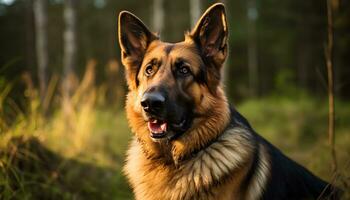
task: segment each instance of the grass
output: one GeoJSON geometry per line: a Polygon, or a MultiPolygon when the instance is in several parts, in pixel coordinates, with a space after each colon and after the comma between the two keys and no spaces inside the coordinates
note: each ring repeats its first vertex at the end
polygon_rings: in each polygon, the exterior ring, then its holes
{"type": "Polygon", "coordinates": [[[1,139],[2,144],[0,156],[1,160],[0,183],[0,193],[1,199],[132,199],[131,192],[121,171],[125,152],[130,135],[123,112],[113,112],[104,110],[94,110],[88,113],[88,124],[82,123],[80,125],[85,132],[75,132],[65,131],[64,129],[58,130],[58,124],[62,124],[65,119],[58,114],[47,123],[36,125],[31,128],[29,124],[16,124],[15,132],[11,132],[5,133],[1,139]]]}
{"type": "Polygon", "coordinates": [[[92,72],[87,71],[83,79],[74,90],[73,96],[67,99],[57,94],[55,85],[57,79],[53,78],[50,84],[48,94],[52,93],[52,97],[45,97],[46,104],[41,105],[36,91],[33,87],[28,87],[23,97],[27,108],[23,111],[13,104],[13,100],[7,95],[10,89],[8,84],[0,88],[0,199],[83,199],[132,199],[132,195],[121,170],[123,165],[125,152],[131,135],[123,112],[110,106],[103,105],[99,103],[105,95],[100,89],[94,86],[92,72]],[[49,114],[41,114],[45,106],[51,109],[49,114]]]}
{"type": "MultiPolygon", "coordinates": [[[[116,109],[111,109],[106,106],[100,106],[97,102],[97,96],[101,96],[96,88],[91,88],[87,91],[81,91],[73,97],[71,102],[62,107],[58,107],[47,117],[41,114],[37,97],[33,94],[28,101],[28,113],[18,112],[14,120],[8,120],[5,115],[0,117],[0,199],[129,199],[133,199],[131,191],[121,171],[125,153],[131,134],[126,121],[124,112],[116,109]]],[[[239,111],[248,119],[256,130],[291,157],[310,169],[316,174],[327,180],[332,180],[332,175],[330,171],[330,155],[327,143],[327,106],[326,102],[304,95],[299,97],[272,96],[259,99],[248,100],[237,106],[239,111]]],[[[345,191],[349,191],[350,177],[349,169],[350,155],[350,123],[350,102],[336,102],[336,108],[337,118],[336,145],[338,156],[340,175],[336,180],[337,185],[341,186],[345,191]]],[[[5,94],[0,97],[0,112],[4,107],[8,99],[5,94]]],[[[9,93],[6,86],[1,94],[9,93]]],[[[350,198],[347,192],[345,198],[350,198]]]]}

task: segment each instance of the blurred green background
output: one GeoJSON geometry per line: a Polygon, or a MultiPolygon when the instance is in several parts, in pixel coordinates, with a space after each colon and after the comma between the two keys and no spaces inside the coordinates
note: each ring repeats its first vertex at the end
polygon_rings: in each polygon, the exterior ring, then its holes
{"type": "MultiPolygon", "coordinates": [[[[125,152],[131,135],[123,110],[126,88],[117,40],[117,15],[122,10],[129,10],[138,16],[154,31],[160,33],[162,41],[176,42],[183,40],[183,33],[191,27],[206,8],[217,1],[201,0],[142,0],[115,1],[111,0],[0,0],[0,199],[132,199],[132,193],[121,171],[125,152]]],[[[324,53],[327,39],[327,0],[283,0],[241,0],[231,1],[225,0],[230,32],[229,40],[230,50],[223,74],[225,89],[231,102],[251,123],[257,132],[265,137],[291,157],[310,169],[317,175],[340,186],[345,192],[344,199],[350,199],[350,82],[350,59],[350,0],[331,0],[334,17],[334,67],[336,119],[336,148],[339,173],[335,176],[331,171],[331,158],[327,135],[328,126],[327,75],[324,53]]]]}

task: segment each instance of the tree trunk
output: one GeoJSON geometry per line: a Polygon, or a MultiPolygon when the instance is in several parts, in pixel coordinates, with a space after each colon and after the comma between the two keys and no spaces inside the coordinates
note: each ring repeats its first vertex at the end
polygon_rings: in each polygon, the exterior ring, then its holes
{"type": "Polygon", "coordinates": [[[256,21],[258,16],[256,4],[256,0],[248,0],[247,3],[247,12],[248,22],[247,26],[248,32],[248,62],[249,78],[249,82],[250,94],[253,96],[257,96],[258,92],[258,66],[257,49],[256,28],[256,21]]]}
{"type": "Polygon", "coordinates": [[[153,0],[153,13],[154,11],[153,18],[153,30],[154,30],[159,33],[161,33],[164,25],[164,11],[163,0],[153,0]]]}
{"type": "Polygon", "coordinates": [[[64,77],[63,90],[64,96],[68,97],[71,96],[72,90],[71,80],[74,73],[74,69],[76,64],[77,49],[76,32],[77,28],[76,11],[77,0],[65,0],[64,3],[64,17],[65,29],[63,38],[64,40],[64,51],[63,64],[64,77]]]}
{"type": "Polygon", "coordinates": [[[196,23],[199,19],[201,14],[201,7],[200,0],[190,0],[190,9],[191,25],[192,29],[196,24],[196,23]]]}
{"type": "MultiPolygon", "coordinates": [[[[35,34],[34,27],[34,21],[33,4],[33,0],[27,0],[26,3],[26,14],[24,15],[25,19],[25,29],[26,33],[25,34],[26,42],[25,57],[26,69],[33,71],[33,69],[35,65],[35,37],[34,32],[35,34]]],[[[35,74],[31,74],[32,76],[35,74]]]]}
{"type": "Polygon", "coordinates": [[[327,41],[327,46],[325,51],[326,61],[328,80],[328,95],[329,107],[328,130],[329,142],[331,151],[332,163],[332,169],[335,174],[337,171],[337,164],[335,146],[335,115],[334,94],[334,81],[333,76],[334,72],[333,61],[333,41],[334,43],[333,34],[333,25],[332,0],[327,0],[327,30],[328,34],[327,41]]]}
{"type": "Polygon", "coordinates": [[[47,85],[48,80],[47,76],[48,66],[48,47],[47,24],[47,1],[45,0],[34,0],[34,4],[33,5],[35,22],[36,38],[36,50],[38,66],[38,73],[40,92],[40,96],[42,102],[45,98],[47,85]]]}
{"type": "Polygon", "coordinates": [[[307,83],[308,79],[308,67],[310,64],[309,60],[311,56],[310,53],[310,47],[309,42],[310,38],[308,36],[309,32],[304,28],[308,26],[304,14],[297,16],[296,20],[297,24],[296,28],[297,32],[297,36],[298,38],[296,48],[296,53],[297,73],[297,77],[298,87],[303,88],[307,88],[309,87],[307,83]]]}

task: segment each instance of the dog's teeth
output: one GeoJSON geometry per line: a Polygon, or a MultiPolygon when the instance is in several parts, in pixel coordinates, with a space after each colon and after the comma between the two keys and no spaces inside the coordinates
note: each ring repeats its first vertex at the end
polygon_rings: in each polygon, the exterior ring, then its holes
{"type": "Polygon", "coordinates": [[[168,124],[165,123],[161,124],[161,130],[164,132],[168,131],[167,130],[167,125],[168,124]]]}

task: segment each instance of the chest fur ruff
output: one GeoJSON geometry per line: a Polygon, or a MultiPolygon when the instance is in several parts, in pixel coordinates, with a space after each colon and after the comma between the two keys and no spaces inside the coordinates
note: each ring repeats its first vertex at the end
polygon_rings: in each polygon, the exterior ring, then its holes
{"type": "Polygon", "coordinates": [[[239,187],[239,181],[244,174],[246,172],[254,150],[254,145],[250,142],[252,141],[251,134],[245,130],[240,128],[233,128],[222,134],[216,141],[200,151],[191,158],[180,163],[176,166],[172,164],[168,165],[161,164],[160,162],[147,159],[142,152],[141,145],[134,139],[128,152],[126,164],[124,170],[133,188],[136,199],[154,200],[157,199],[167,200],[190,199],[232,199],[235,192],[239,187]]]}

